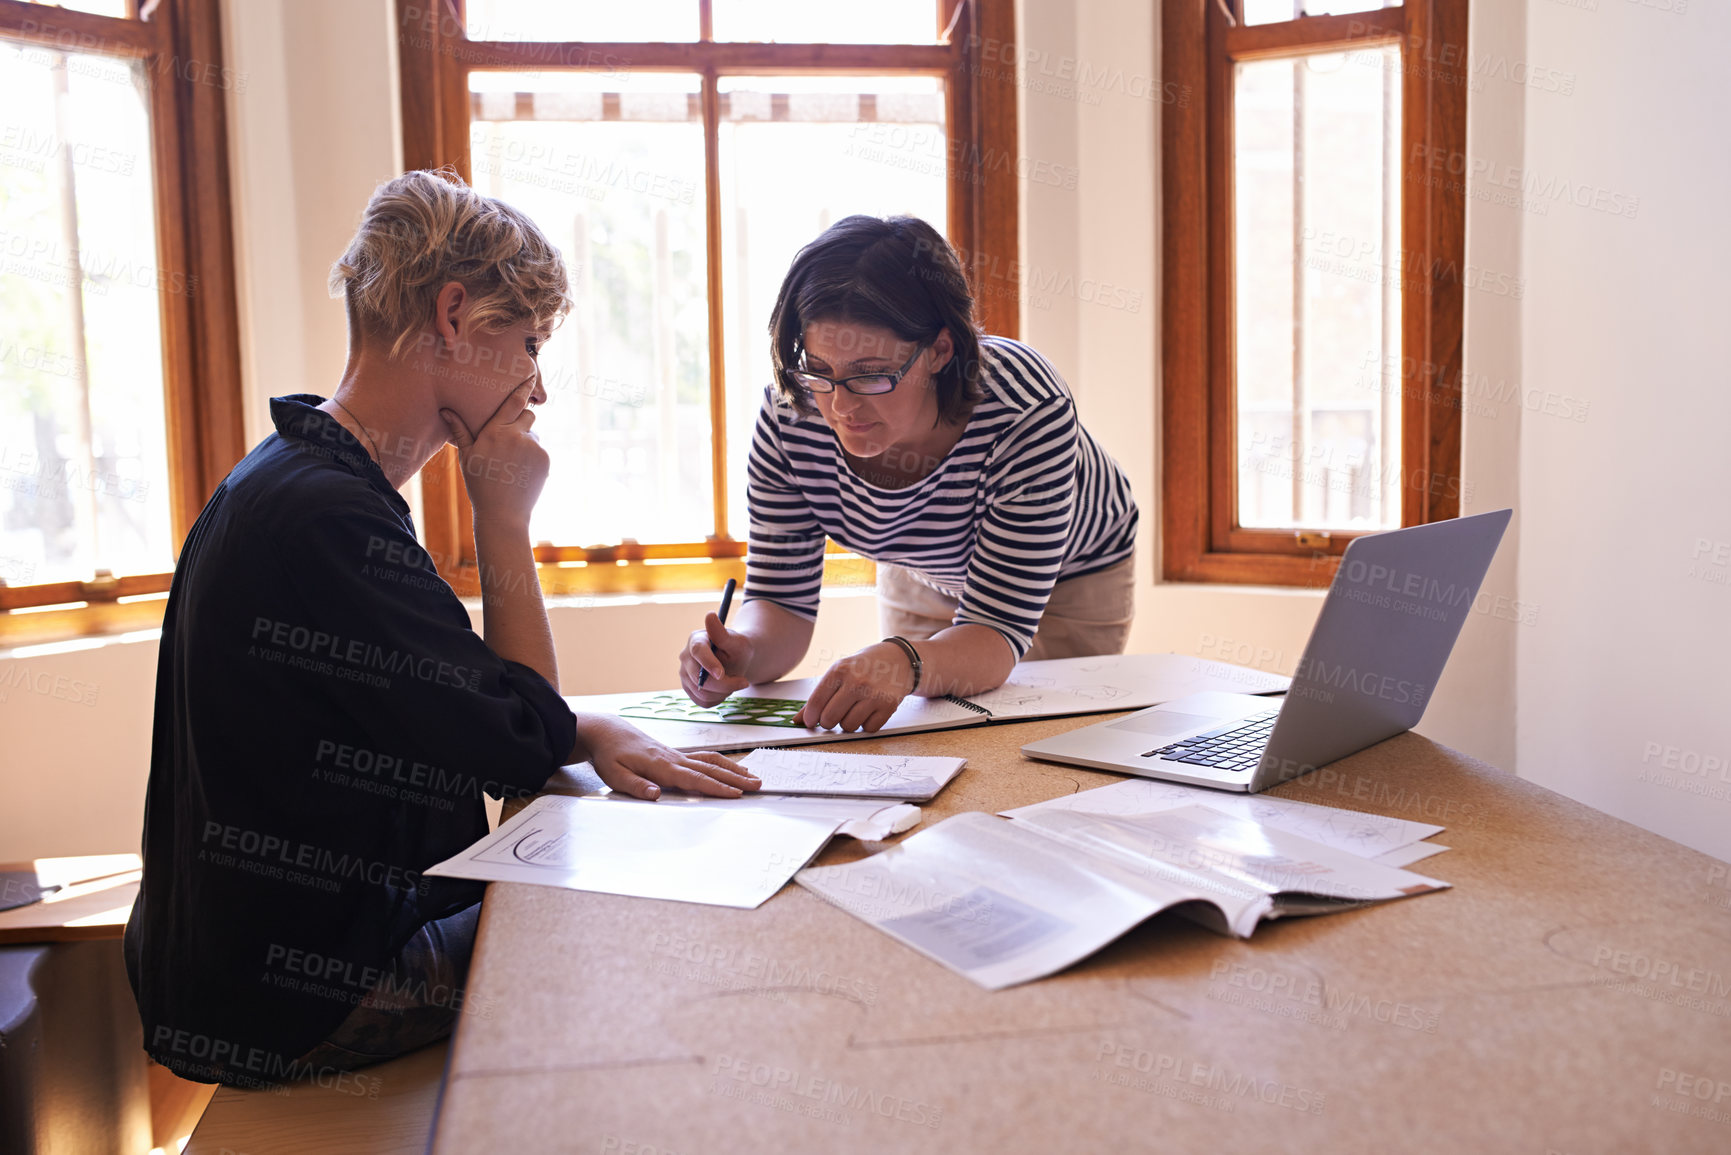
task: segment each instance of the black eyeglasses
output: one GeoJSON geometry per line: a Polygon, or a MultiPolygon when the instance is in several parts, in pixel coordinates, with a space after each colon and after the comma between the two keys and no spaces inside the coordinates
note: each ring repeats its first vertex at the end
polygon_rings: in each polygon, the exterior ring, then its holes
{"type": "Polygon", "coordinates": [[[787,374],[795,386],[811,393],[829,393],[840,387],[856,395],[878,395],[890,393],[910,370],[917,359],[930,346],[928,342],[918,345],[913,354],[901,368],[891,373],[869,373],[837,379],[803,370],[790,370],[787,374]]]}

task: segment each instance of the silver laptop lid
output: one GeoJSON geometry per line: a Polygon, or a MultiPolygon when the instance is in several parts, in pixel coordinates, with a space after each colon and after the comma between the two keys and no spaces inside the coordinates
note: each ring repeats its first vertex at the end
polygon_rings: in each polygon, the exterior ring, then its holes
{"type": "Polygon", "coordinates": [[[1421,719],[1513,512],[1503,510],[1356,538],[1348,545],[1298,666],[1251,789],[1259,790],[1350,754],[1412,728],[1421,719]]]}

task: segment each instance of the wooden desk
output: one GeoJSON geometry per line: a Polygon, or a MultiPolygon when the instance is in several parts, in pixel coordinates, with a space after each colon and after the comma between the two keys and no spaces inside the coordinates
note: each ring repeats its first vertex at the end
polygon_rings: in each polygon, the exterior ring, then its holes
{"type": "Polygon", "coordinates": [[[31,862],[0,864],[0,871],[34,872],[38,885],[61,887],[39,901],[0,912],[0,945],[122,938],[142,877],[142,860],[137,854],[38,859],[31,862]]]}
{"type": "MultiPolygon", "coordinates": [[[[1731,889],[1725,864],[1407,734],[1277,789],[1279,795],[1446,824],[1449,851],[1414,868],[1454,883],[1454,889],[1367,910],[1263,925],[1248,942],[1219,937],[1164,914],[1069,971],[1019,988],[988,994],[793,884],[754,912],[507,884],[491,885],[435,1138],[434,1151],[678,1152],[1274,1152],[1723,1152],[1731,1150],[1731,889]]],[[[1068,719],[885,739],[847,749],[967,755],[970,766],[927,808],[926,825],[964,809],[993,811],[1111,782],[1114,776],[1023,761],[1019,744],[1078,724],[1068,719]]],[[[847,861],[864,848],[841,839],[820,860],[847,861]]]]}
{"type": "Polygon", "coordinates": [[[302,1079],[271,1090],[246,1090],[218,1086],[182,1155],[283,1155],[419,1155],[426,1151],[448,1049],[442,1042],[326,1083],[302,1079]]]}

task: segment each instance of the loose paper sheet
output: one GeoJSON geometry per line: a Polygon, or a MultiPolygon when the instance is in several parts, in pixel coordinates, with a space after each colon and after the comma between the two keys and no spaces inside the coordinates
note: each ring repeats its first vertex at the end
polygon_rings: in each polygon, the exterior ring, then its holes
{"type": "Polygon", "coordinates": [[[1442,826],[1258,794],[1241,794],[1170,782],[1132,779],[1001,812],[1005,817],[1020,818],[1045,810],[1066,810],[1080,813],[1129,816],[1171,809],[1182,806],[1203,805],[1223,813],[1249,819],[1372,860],[1443,831],[1442,826]]]}
{"type": "MultiPolygon", "coordinates": [[[[756,907],[771,896],[846,823],[872,819],[886,808],[879,802],[849,799],[764,798],[710,799],[670,795],[655,803],[609,795],[587,796],[543,795],[466,851],[427,870],[429,875],[530,883],[617,894],[747,908],[756,907]]],[[[886,834],[896,815],[881,823],[886,834]]]]}
{"type": "Polygon", "coordinates": [[[931,799],[964,767],[965,758],[877,754],[852,754],[821,749],[757,749],[738,759],[762,780],[761,793],[772,794],[876,797],[923,801],[931,799]]]}
{"type": "Polygon", "coordinates": [[[1444,845],[1428,842],[1418,842],[1376,856],[1373,861],[1389,866],[1404,867],[1450,849],[1444,845]]]}
{"type": "Polygon", "coordinates": [[[1143,708],[1195,693],[1210,691],[1255,694],[1286,690],[1291,679],[1262,671],[1196,657],[1168,653],[1105,655],[1018,663],[1002,687],[968,697],[970,701],[989,710],[995,719],[1036,718],[1143,708]]]}

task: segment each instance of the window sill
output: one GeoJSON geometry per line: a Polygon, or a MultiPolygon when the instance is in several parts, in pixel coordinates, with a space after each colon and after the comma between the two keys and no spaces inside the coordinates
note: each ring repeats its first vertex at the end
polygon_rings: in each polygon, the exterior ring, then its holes
{"type": "MultiPolygon", "coordinates": [[[[739,558],[674,564],[647,564],[541,565],[538,570],[548,611],[565,609],[714,601],[730,576],[744,584],[744,564],[739,558]]],[[[120,601],[0,612],[0,660],[19,648],[65,643],[79,646],[119,639],[133,640],[139,633],[159,631],[169,595],[165,592],[120,601]]],[[[852,555],[833,555],[825,561],[824,596],[843,594],[871,595],[875,593],[875,566],[852,555]]],[[[479,589],[456,589],[473,612],[480,611],[479,589]]],[[[473,583],[473,568],[466,571],[473,583]]]]}
{"type": "Polygon", "coordinates": [[[41,609],[18,609],[0,613],[0,657],[17,648],[91,639],[105,639],[159,630],[168,599],[165,592],[117,602],[94,602],[81,605],[48,607],[41,609]]]}
{"type": "MultiPolygon", "coordinates": [[[[701,605],[712,609],[722,590],[718,588],[688,591],[551,595],[545,596],[545,605],[550,616],[581,610],[622,610],[638,606],[679,605],[701,605]]],[[[876,597],[876,585],[847,585],[833,588],[825,587],[820,594],[820,600],[826,602],[834,598],[876,597]]],[[[479,597],[461,598],[466,608],[478,619],[483,605],[479,597]]],[[[736,596],[734,605],[736,609],[740,603],[736,596]]]]}
{"type": "MultiPolygon", "coordinates": [[[[719,592],[730,577],[743,585],[746,576],[744,558],[699,558],[640,561],[543,563],[537,569],[543,595],[549,598],[596,595],[638,595],[700,591],[719,592]]],[[[875,585],[875,566],[865,559],[846,554],[832,554],[825,557],[823,583],[826,589],[875,585]]],[[[465,599],[478,597],[483,593],[477,568],[467,563],[446,576],[457,593],[465,599]]]]}
{"type": "Polygon", "coordinates": [[[1329,587],[1325,585],[1311,585],[1307,586],[1262,584],[1206,580],[1191,580],[1160,578],[1155,581],[1156,588],[1164,590],[1204,591],[1215,593],[1264,597],[1273,595],[1298,598],[1315,599],[1326,595],[1329,587]]]}

